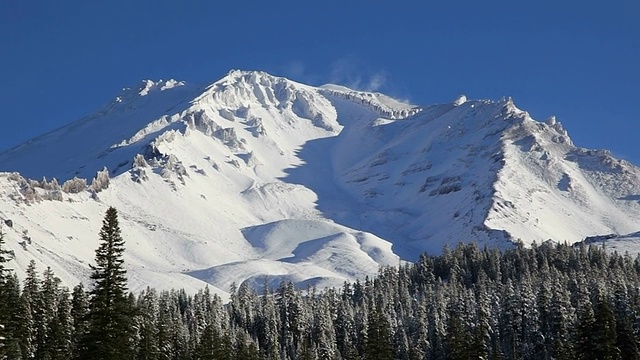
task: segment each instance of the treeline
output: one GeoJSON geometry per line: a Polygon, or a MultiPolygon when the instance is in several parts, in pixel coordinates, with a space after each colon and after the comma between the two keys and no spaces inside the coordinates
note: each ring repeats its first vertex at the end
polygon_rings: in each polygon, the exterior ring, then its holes
{"type": "MultiPolygon", "coordinates": [[[[397,267],[382,267],[374,278],[344,284],[340,289],[296,289],[293,284],[284,282],[276,289],[255,290],[244,285],[232,286],[230,301],[225,303],[206,288],[193,295],[182,290],[160,291],[149,289],[136,295],[127,292],[121,254],[125,247],[119,232],[116,210],[109,209],[100,234],[102,244],[96,253],[92,288],[88,291],[80,285],[69,291],[48,268],[40,276],[31,265],[22,283],[0,262],[0,338],[0,354],[6,359],[287,359],[639,359],[640,313],[640,259],[607,251],[597,246],[570,246],[547,243],[529,248],[517,246],[509,250],[481,249],[472,244],[446,249],[441,256],[422,255],[418,262],[397,267]]],[[[6,260],[0,251],[0,261],[6,260]]]]}

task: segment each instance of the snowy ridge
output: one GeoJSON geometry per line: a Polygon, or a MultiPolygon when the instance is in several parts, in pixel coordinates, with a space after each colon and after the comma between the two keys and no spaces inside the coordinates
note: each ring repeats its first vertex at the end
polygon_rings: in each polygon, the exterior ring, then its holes
{"type": "Polygon", "coordinates": [[[587,237],[582,243],[593,246],[601,246],[611,252],[616,252],[621,255],[628,254],[633,257],[637,257],[640,253],[640,232],[633,232],[635,233],[621,235],[615,234],[600,235],[587,237]]]}
{"type": "Polygon", "coordinates": [[[320,93],[326,96],[332,97],[336,97],[355,102],[368,107],[374,111],[381,117],[392,119],[402,119],[416,114],[422,110],[421,108],[400,102],[383,94],[358,91],[355,91],[348,88],[331,84],[327,84],[320,87],[320,93]]]}
{"type": "Polygon", "coordinates": [[[146,81],[134,90],[126,90],[112,103],[99,112],[0,154],[0,216],[4,220],[11,220],[12,226],[3,227],[15,259],[11,264],[21,272],[33,258],[41,269],[48,265],[68,284],[86,281],[104,211],[109,205],[118,208],[127,245],[126,261],[132,289],[184,287],[193,291],[207,283],[223,294],[232,282],[260,285],[290,279],[300,286],[340,286],[342,282],[374,274],[379,265],[396,265],[401,259],[414,260],[421,251],[440,252],[445,244],[470,241],[505,248],[518,239],[528,244],[549,239],[574,243],[592,235],[634,233],[640,210],[640,169],[603,151],[575,147],[560,123],[553,117],[538,123],[507,98],[498,101],[457,99],[451,103],[416,107],[377,93],[360,92],[331,84],[317,88],[265,73],[235,70],[204,88],[175,81],[146,81]]]}

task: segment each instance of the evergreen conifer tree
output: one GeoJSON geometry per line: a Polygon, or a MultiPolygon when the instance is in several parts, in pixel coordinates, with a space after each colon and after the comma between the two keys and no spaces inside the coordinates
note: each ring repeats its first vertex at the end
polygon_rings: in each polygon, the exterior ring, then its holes
{"type": "Polygon", "coordinates": [[[20,339],[18,335],[21,328],[22,320],[22,313],[19,311],[21,302],[20,297],[20,283],[15,272],[5,278],[2,290],[2,305],[8,313],[3,316],[4,334],[3,346],[0,350],[0,359],[21,359],[20,339]]]}
{"type": "Polygon", "coordinates": [[[7,285],[8,271],[5,267],[5,265],[8,261],[8,252],[4,247],[4,235],[0,228],[0,359],[4,359],[6,352],[8,332],[7,334],[7,323],[9,322],[10,310],[8,306],[9,302],[7,298],[8,291],[7,290],[7,285]]]}
{"type": "MultiPolygon", "coordinates": [[[[62,329],[54,328],[57,324],[58,304],[61,291],[59,285],[61,280],[55,276],[51,268],[48,266],[43,274],[42,287],[40,293],[40,304],[39,315],[41,323],[37,328],[37,352],[36,358],[45,359],[49,359],[53,358],[58,346],[58,342],[64,342],[63,335],[53,333],[62,329]]],[[[62,324],[59,325],[67,326],[62,324]]]]}
{"type": "Polygon", "coordinates": [[[158,323],[157,319],[159,314],[158,297],[155,289],[148,288],[139,297],[137,306],[139,314],[138,319],[138,344],[137,348],[138,352],[137,359],[142,360],[156,360],[159,358],[158,331],[158,323]]]}
{"type": "Polygon", "coordinates": [[[133,337],[132,320],[133,314],[127,294],[127,280],[124,265],[123,255],[125,248],[118,221],[117,209],[110,207],[107,211],[99,234],[101,243],[96,252],[96,266],[92,266],[91,278],[94,282],[91,294],[88,315],[88,330],[82,341],[81,358],[86,360],[99,359],[109,360],[132,359],[134,352],[131,348],[130,342],[133,337]]]}
{"type": "Polygon", "coordinates": [[[20,312],[20,320],[18,331],[18,336],[20,339],[20,345],[23,359],[31,359],[36,357],[39,343],[37,341],[43,338],[37,335],[42,335],[44,331],[43,307],[41,296],[41,281],[37,274],[35,261],[31,260],[26,270],[26,275],[23,284],[23,289],[20,298],[20,308],[15,310],[20,312]]]}
{"type": "Polygon", "coordinates": [[[391,341],[391,335],[389,329],[389,324],[380,304],[376,304],[375,310],[369,314],[369,318],[366,345],[364,353],[364,358],[368,360],[372,359],[383,360],[392,360],[394,357],[393,349],[391,341]]]}
{"type": "Polygon", "coordinates": [[[597,345],[592,356],[597,359],[610,360],[620,359],[620,351],[616,344],[617,339],[616,326],[616,319],[607,300],[602,298],[597,303],[593,328],[593,340],[597,345]]]}
{"type": "Polygon", "coordinates": [[[58,295],[56,316],[51,321],[50,331],[48,339],[48,343],[50,351],[48,355],[51,360],[67,360],[71,358],[72,354],[72,328],[73,322],[71,316],[71,304],[69,290],[63,287],[58,295]]]}
{"type": "Polygon", "coordinates": [[[594,328],[595,320],[593,310],[590,304],[586,304],[582,311],[582,315],[577,325],[576,349],[576,359],[590,359],[596,351],[596,344],[594,341],[594,328]]]}
{"type": "Polygon", "coordinates": [[[10,252],[6,250],[5,246],[4,234],[1,228],[0,230],[0,281],[3,284],[6,278],[8,271],[6,267],[6,263],[9,261],[8,257],[10,252]]]}
{"type": "Polygon", "coordinates": [[[85,335],[88,326],[87,322],[88,302],[88,298],[82,283],[81,283],[73,288],[71,307],[72,330],[73,329],[71,341],[71,359],[80,359],[81,351],[80,352],[81,345],[81,341],[85,335]]]}

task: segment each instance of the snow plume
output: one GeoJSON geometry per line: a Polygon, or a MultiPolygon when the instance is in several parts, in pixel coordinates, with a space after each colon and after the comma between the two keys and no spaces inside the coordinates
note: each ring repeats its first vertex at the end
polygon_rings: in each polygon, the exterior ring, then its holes
{"type": "Polygon", "coordinates": [[[290,79],[294,79],[303,83],[310,84],[318,83],[324,77],[321,74],[313,69],[308,69],[302,61],[294,60],[281,67],[280,69],[284,76],[290,79]]]}
{"type": "Polygon", "coordinates": [[[289,77],[294,79],[298,79],[302,80],[306,77],[305,68],[304,64],[300,61],[294,60],[284,66],[283,71],[285,75],[289,77]]]}
{"type": "Polygon", "coordinates": [[[343,85],[354,90],[372,92],[379,91],[388,84],[388,76],[386,72],[381,70],[374,71],[368,68],[364,62],[354,57],[346,57],[333,62],[328,76],[320,76],[318,73],[310,72],[303,62],[295,60],[290,62],[281,68],[284,75],[290,78],[307,83],[317,83],[323,78],[331,83],[343,85]]]}
{"type": "Polygon", "coordinates": [[[378,91],[384,87],[387,81],[387,74],[383,71],[372,71],[365,69],[367,68],[363,61],[353,57],[348,57],[335,61],[332,65],[330,76],[330,82],[336,84],[341,84],[355,90],[367,91],[369,92],[378,91]]]}
{"type": "Polygon", "coordinates": [[[383,87],[386,82],[386,77],[387,77],[386,73],[382,72],[378,72],[378,73],[373,74],[369,79],[364,90],[366,91],[370,91],[371,92],[376,91],[383,87]]]}

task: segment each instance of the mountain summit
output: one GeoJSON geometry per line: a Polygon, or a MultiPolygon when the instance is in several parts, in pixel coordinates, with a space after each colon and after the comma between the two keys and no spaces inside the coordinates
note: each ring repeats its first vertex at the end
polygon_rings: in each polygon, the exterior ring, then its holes
{"type": "Polygon", "coordinates": [[[69,285],[87,279],[103,211],[111,205],[119,210],[132,289],[150,286],[200,288],[207,282],[223,293],[233,282],[260,285],[288,279],[300,285],[339,286],[343,282],[375,273],[378,266],[413,260],[423,251],[440,252],[444,245],[464,241],[508,248],[515,240],[528,244],[550,240],[573,243],[592,235],[637,233],[640,210],[640,169],[603,151],[577,148],[554,116],[540,123],[515,106],[510,97],[497,101],[471,100],[461,96],[449,103],[415,107],[379,93],[362,92],[335,85],[312,87],[263,72],[233,71],[209,86],[193,86],[181,81],[147,81],[124,91],[99,112],[0,153],[0,216],[13,226],[5,226],[8,247],[14,252],[16,267],[23,271],[30,260],[51,268],[69,285]]]}

